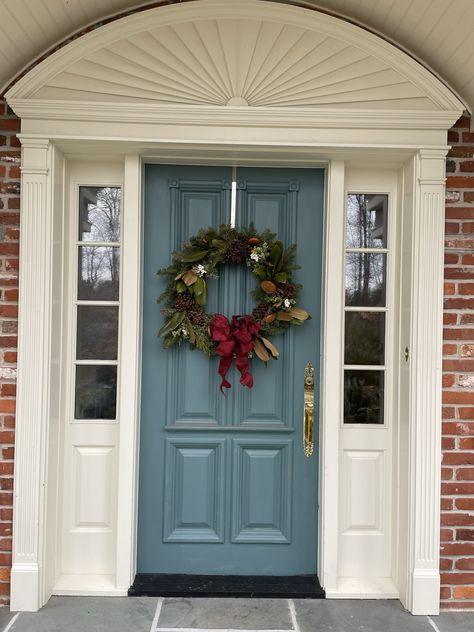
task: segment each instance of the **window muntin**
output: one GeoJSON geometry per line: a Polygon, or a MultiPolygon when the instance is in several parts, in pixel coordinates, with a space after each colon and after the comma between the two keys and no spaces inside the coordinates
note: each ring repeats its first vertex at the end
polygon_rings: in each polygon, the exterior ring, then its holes
{"type": "Polygon", "coordinates": [[[355,193],[349,192],[346,201],[345,294],[344,387],[344,424],[384,424],[385,377],[386,367],[387,303],[388,231],[389,195],[381,193],[355,193]]]}
{"type": "Polygon", "coordinates": [[[76,242],[77,279],[75,309],[76,335],[75,368],[75,395],[74,420],[116,420],[119,319],[120,234],[121,210],[121,188],[117,186],[80,186],[78,192],[78,203],[79,207],[76,242]]]}

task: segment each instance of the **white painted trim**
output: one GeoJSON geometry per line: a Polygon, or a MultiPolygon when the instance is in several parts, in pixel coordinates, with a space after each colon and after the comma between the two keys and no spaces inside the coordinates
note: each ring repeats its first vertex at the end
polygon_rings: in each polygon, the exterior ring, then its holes
{"type": "Polygon", "coordinates": [[[304,127],[312,129],[331,127],[342,127],[346,129],[387,129],[444,130],[452,126],[459,117],[459,110],[440,111],[356,109],[296,108],[282,107],[274,108],[266,107],[252,108],[246,107],[194,106],[176,105],[172,107],[161,104],[65,101],[58,101],[38,99],[11,98],[9,104],[18,116],[26,120],[35,120],[43,118],[50,120],[111,122],[123,124],[134,122],[150,125],[195,125],[197,115],[201,125],[252,127],[266,128],[280,126],[291,128],[304,127]]]}
{"type": "Polygon", "coordinates": [[[137,471],[139,443],[140,394],[141,384],[141,349],[142,233],[142,200],[141,185],[142,175],[140,158],[135,155],[125,155],[124,174],[122,236],[121,316],[122,326],[119,379],[121,385],[118,406],[120,414],[119,440],[117,554],[116,583],[118,588],[127,590],[133,582],[135,572],[138,481],[137,471]]]}
{"type": "Polygon", "coordinates": [[[11,577],[11,610],[36,611],[42,604],[44,573],[45,483],[50,409],[51,329],[52,294],[53,208],[51,197],[51,146],[47,139],[39,140],[23,139],[22,150],[22,199],[20,261],[22,272],[20,280],[19,317],[18,374],[15,451],[16,456],[13,515],[13,561],[11,577]]]}
{"type": "Polygon", "coordinates": [[[339,426],[338,421],[342,416],[339,393],[342,386],[343,338],[344,255],[345,167],[343,161],[332,161],[328,169],[326,207],[325,261],[323,275],[324,291],[323,338],[322,343],[320,429],[320,482],[321,503],[320,518],[320,544],[319,569],[322,586],[329,592],[338,592],[338,511],[337,492],[339,484],[339,426]]]}
{"type": "Polygon", "coordinates": [[[57,51],[33,68],[10,89],[6,95],[8,100],[18,98],[32,98],[35,93],[52,78],[68,67],[74,62],[85,57],[94,51],[124,37],[128,37],[150,28],[150,24],[155,20],[158,26],[167,26],[186,21],[214,20],[219,18],[238,19],[251,17],[255,19],[278,21],[289,25],[321,32],[362,48],[370,55],[375,55],[419,87],[422,92],[441,110],[463,110],[464,106],[456,96],[422,65],[391,44],[373,34],[339,18],[315,11],[278,3],[271,4],[255,0],[201,0],[200,2],[160,7],[137,13],[112,22],[77,39],[57,51]]]}

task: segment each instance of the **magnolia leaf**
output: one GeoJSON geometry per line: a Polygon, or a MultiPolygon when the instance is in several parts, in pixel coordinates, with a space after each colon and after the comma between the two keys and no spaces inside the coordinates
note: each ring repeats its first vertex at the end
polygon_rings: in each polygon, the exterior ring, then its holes
{"type": "Polygon", "coordinates": [[[275,284],[271,281],[267,280],[263,280],[260,285],[262,289],[265,293],[270,294],[274,293],[277,289],[275,284]]]}
{"type": "Polygon", "coordinates": [[[215,247],[222,250],[227,248],[228,246],[228,242],[224,241],[226,240],[218,239],[213,239],[211,243],[215,247]]]}
{"type": "Polygon", "coordinates": [[[167,349],[174,345],[178,341],[178,337],[176,336],[166,337],[163,343],[163,346],[167,349]]]}
{"type": "Polygon", "coordinates": [[[189,253],[181,254],[179,255],[179,259],[183,262],[193,263],[199,261],[203,259],[209,254],[208,251],[194,251],[189,253]]]}
{"type": "Polygon", "coordinates": [[[180,279],[180,280],[177,281],[176,285],[176,289],[178,293],[182,293],[182,292],[186,291],[187,287],[185,283],[185,282],[180,279]]]}
{"type": "Polygon", "coordinates": [[[290,314],[289,312],[279,311],[276,315],[277,320],[289,322],[293,320],[293,318],[290,314]]]}
{"type": "Polygon", "coordinates": [[[264,318],[264,322],[268,324],[272,323],[276,318],[276,315],[273,313],[269,313],[271,314],[267,314],[264,318]]]}
{"type": "Polygon", "coordinates": [[[182,277],[184,282],[187,286],[189,286],[195,283],[198,278],[198,275],[192,270],[187,270],[182,277]]]}
{"type": "Polygon", "coordinates": [[[194,291],[198,304],[202,306],[206,304],[207,298],[207,285],[203,278],[198,277],[194,285],[194,291]]]}
{"type": "MultiPolygon", "coordinates": [[[[182,278],[186,271],[182,271],[176,275],[174,279],[176,281],[177,281],[182,278]]],[[[167,270],[166,272],[168,272],[167,270]]]]}
{"type": "Polygon", "coordinates": [[[260,339],[268,350],[269,350],[274,358],[278,358],[280,354],[279,353],[278,349],[274,346],[272,342],[266,338],[261,336],[260,339]]]}
{"type": "Polygon", "coordinates": [[[269,260],[274,266],[277,266],[280,261],[282,257],[283,251],[283,245],[281,241],[276,241],[271,250],[269,260]]]}
{"type": "Polygon", "coordinates": [[[264,280],[267,276],[267,273],[264,267],[262,266],[257,266],[254,270],[255,275],[260,279],[264,280]]]}
{"type": "Polygon", "coordinates": [[[293,317],[299,320],[303,321],[307,320],[310,316],[308,312],[305,310],[301,308],[296,307],[292,307],[289,311],[289,314],[293,317]]]}
{"type": "Polygon", "coordinates": [[[270,356],[268,352],[263,344],[260,339],[259,340],[258,338],[254,340],[254,345],[253,349],[255,353],[259,359],[266,363],[270,360],[270,356]]]}
{"type": "Polygon", "coordinates": [[[179,326],[183,321],[186,315],[185,312],[175,312],[172,316],[163,326],[159,331],[159,335],[164,337],[179,326]]]}

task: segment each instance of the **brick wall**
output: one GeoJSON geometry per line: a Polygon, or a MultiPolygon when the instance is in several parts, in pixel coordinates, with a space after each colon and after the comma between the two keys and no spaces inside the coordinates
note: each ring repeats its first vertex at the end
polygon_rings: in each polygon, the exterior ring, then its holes
{"type": "MultiPolygon", "coordinates": [[[[474,134],[469,132],[469,120],[464,116],[448,135],[452,147],[447,164],[447,193],[446,216],[444,373],[443,378],[443,439],[441,555],[442,586],[441,603],[443,608],[474,608],[474,134]]],[[[19,203],[19,173],[20,151],[16,133],[19,129],[19,121],[8,109],[4,101],[0,100],[0,604],[8,602],[11,555],[11,520],[16,366],[18,275],[19,203]]]]}
{"type": "Polygon", "coordinates": [[[19,121],[8,108],[5,102],[0,99],[0,603],[8,603],[12,541],[12,503],[15,409],[18,281],[20,159],[20,149],[16,133],[19,129],[19,121]]]}
{"type": "Polygon", "coordinates": [[[443,608],[474,608],[474,134],[469,131],[469,119],[463,116],[449,133],[449,142],[452,146],[447,161],[444,330],[443,421],[442,509],[441,522],[441,568],[442,576],[441,603],[443,608]]]}

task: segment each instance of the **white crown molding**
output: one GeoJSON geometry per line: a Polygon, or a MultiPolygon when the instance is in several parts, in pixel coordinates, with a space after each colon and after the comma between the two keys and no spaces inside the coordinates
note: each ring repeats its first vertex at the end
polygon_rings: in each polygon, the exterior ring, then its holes
{"type": "Polygon", "coordinates": [[[268,128],[278,126],[289,128],[326,128],[330,127],[352,129],[388,129],[445,130],[450,128],[460,116],[459,110],[441,111],[350,110],[295,108],[264,108],[204,106],[162,106],[151,104],[103,103],[91,102],[15,99],[11,99],[8,104],[20,118],[26,120],[46,120],[111,122],[129,125],[135,123],[155,125],[160,124],[211,126],[227,126],[268,128]]]}
{"type": "MultiPolygon", "coordinates": [[[[419,89],[423,95],[433,103],[434,109],[462,112],[464,107],[460,100],[429,71],[402,51],[378,37],[354,25],[332,16],[303,8],[276,3],[269,8],[269,1],[253,0],[201,0],[194,2],[151,9],[115,21],[77,39],[54,53],[31,70],[8,91],[6,100],[29,99],[51,80],[76,62],[89,56],[96,51],[104,49],[123,38],[128,38],[154,28],[171,26],[185,22],[197,22],[205,20],[234,19],[251,19],[296,27],[335,38],[381,61],[419,89]]],[[[400,109],[403,109],[403,99],[400,99],[400,109]]]]}

